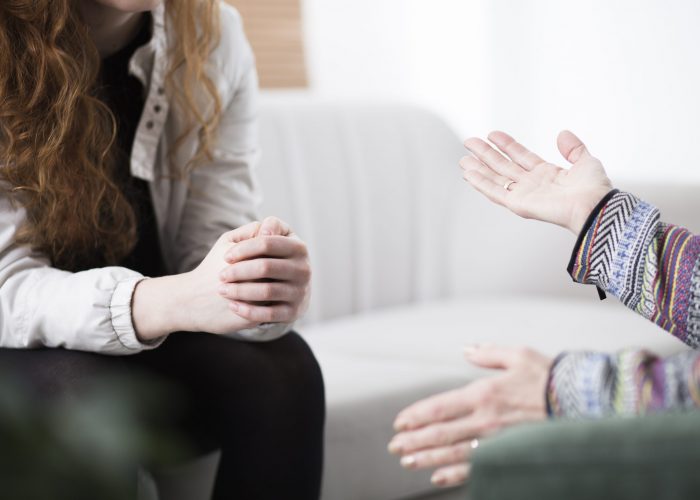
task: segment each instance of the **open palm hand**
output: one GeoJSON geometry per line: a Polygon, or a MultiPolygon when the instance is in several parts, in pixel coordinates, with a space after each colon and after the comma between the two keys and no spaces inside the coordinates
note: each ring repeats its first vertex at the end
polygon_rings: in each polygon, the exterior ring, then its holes
{"type": "Polygon", "coordinates": [[[465,180],[492,201],[507,208],[521,217],[553,223],[569,229],[576,234],[580,231],[587,217],[601,199],[613,188],[600,161],[589,154],[584,144],[572,132],[564,131],[559,135],[557,143],[560,153],[573,165],[568,170],[545,161],[502,132],[492,132],[488,138],[500,151],[481,139],[472,138],[465,141],[465,146],[474,155],[464,157],[460,162],[465,180]]]}

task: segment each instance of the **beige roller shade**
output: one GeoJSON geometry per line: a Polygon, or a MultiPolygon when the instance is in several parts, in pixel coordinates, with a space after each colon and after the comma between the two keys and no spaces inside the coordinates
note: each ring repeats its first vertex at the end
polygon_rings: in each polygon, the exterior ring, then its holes
{"type": "Polygon", "coordinates": [[[302,34],[300,0],[225,0],[237,8],[242,15],[247,33],[256,55],[262,88],[298,88],[307,86],[307,79],[302,34]]]}

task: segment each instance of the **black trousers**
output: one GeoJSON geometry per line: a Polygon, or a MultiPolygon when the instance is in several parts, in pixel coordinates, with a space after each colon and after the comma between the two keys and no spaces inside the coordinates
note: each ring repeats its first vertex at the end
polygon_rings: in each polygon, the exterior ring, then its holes
{"type": "MultiPolygon", "coordinates": [[[[56,402],[71,401],[76,404],[90,405],[92,400],[82,396],[95,389],[109,393],[113,381],[123,382],[131,393],[140,395],[136,400],[155,407],[155,414],[132,408],[137,420],[143,418],[145,429],[174,430],[190,450],[197,453],[221,449],[222,453],[213,494],[214,500],[253,499],[317,499],[320,494],[323,453],[323,432],[325,417],[324,385],[320,369],[313,354],[305,342],[295,332],[271,343],[246,343],[208,334],[178,333],[171,335],[160,348],[131,356],[115,357],[58,349],[22,350],[0,349],[0,371],[22,382],[23,398],[28,393],[35,411],[44,411],[56,402]]],[[[35,477],[41,478],[41,471],[32,471],[35,477]]],[[[109,394],[101,394],[101,400],[109,399],[109,394]]],[[[129,409],[119,406],[119,411],[133,411],[129,409]]],[[[146,464],[157,468],[161,464],[146,464]]]]}

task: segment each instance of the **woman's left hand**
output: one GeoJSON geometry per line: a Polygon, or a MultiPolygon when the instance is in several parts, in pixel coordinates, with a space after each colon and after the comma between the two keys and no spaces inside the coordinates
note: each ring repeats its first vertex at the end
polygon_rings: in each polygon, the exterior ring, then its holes
{"type": "Polygon", "coordinates": [[[229,300],[231,309],[239,316],[257,323],[290,323],[298,319],[305,311],[308,305],[310,294],[311,269],[306,245],[293,232],[285,222],[273,217],[269,217],[261,222],[255,222],[242,227],[233,232],[231,239],[234,244],[226,253],[224,259],[228,265],[222,271],[220,277],[221,281],[220,294],[229,300]]]}
{"type": "Polygon", "coordinates": [[[498,375],[478,380],[462,388],[446,392],[418,402],[400,412],[395,421],[394,427],[398,433],[389,444],[389,452],[402,456],[401,465],[410,469],[437,468],[431,479],[434,485],[446,487],[464,483],[469,474],[471,452],[478,446],[479,439],[490,435],[506,427],[525,422],[546,419],[545,389],[552,360],[529,349],[502,348],[487,346],[465,348],[465,356],[468,361],[480,367],[503,370],[498,375]]]}

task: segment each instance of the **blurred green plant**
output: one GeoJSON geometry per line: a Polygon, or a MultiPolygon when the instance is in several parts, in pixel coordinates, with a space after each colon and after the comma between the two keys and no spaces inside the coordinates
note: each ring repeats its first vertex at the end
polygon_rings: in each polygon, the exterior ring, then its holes
{"type": "Polygon", "coordinates": [[[181,433],[163,424],[163,412],[177,411],[176,399],[171,391],[150,381],[117,378],[99,381],[81,392],[79,397],[37,398],[24,381],[0,375],[0,498],[7,500],[45,500],[50,499],[85,500],[122,500],[136,497],[137,467],[153,464],[168,464],[176,462],[188,455],[189,447],[181,433]]]}

